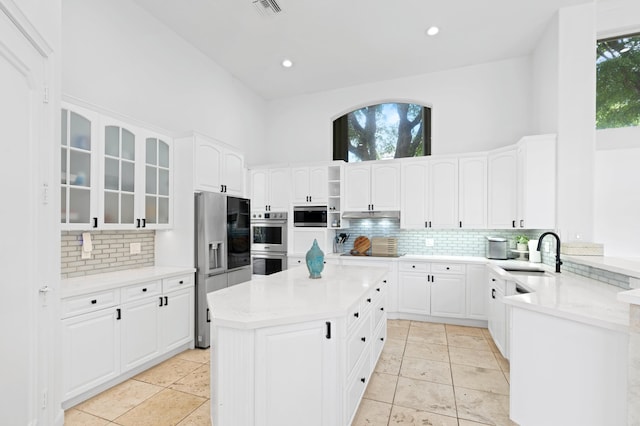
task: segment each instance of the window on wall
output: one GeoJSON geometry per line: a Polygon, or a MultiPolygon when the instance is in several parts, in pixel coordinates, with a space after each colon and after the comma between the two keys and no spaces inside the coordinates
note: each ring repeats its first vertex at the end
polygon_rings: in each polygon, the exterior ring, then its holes
{"type": "Polygon", "coordinates": [[[618,37],[599,40],[597,44],[597,57],[596,124],[596,129],[614,128],[632,126],[640,126],[640,33],[636,33],[618,37]]]}
{"type": "Polygon", "coordinates": [[[333,124],[333,159],[351,162],[422,156],[431,154],[431,109],[422,105],[407,103],[384,103],[369,106],[352,111],[335,120],[333,124]]]}

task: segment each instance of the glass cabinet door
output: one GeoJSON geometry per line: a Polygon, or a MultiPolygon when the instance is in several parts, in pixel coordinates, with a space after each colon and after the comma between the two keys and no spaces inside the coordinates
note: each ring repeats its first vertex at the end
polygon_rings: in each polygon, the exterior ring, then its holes
{"type": "Polygon", "coordinates": [[[123,127],[111,125],[106,125],[104,129],[104,168],[103,175],[104,179],[103,194],[103,220],[105,224],[119,224],[134,225],[135,219],[135,134],[123,127]]]}
{"type": "Polygon", "coordinates": [[[145,216],[147,224],[169,224],[169,215],[170,159],[170,151],[168,143],[158,138],[147,138],[145,145],[146,158],[145,163],[145,216]]]}
{"type": "Polygon", "coordinates": [[[62,108],[61,116],[61,224],[82,224],[91,225],[91,205],[92,147],[95,142],[92,139],[92,122],[87,118],[73,111],[62,108]]]}

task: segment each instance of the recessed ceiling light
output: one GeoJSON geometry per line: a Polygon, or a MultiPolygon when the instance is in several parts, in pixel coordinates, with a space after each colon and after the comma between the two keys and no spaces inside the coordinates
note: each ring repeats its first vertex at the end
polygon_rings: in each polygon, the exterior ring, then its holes
{"type": "Polygon", "coordinates": [[[288,68],[292,67],[293,66],[293,62],[289,59],[284,59],[281,64],[283,67],[288,68]]]}
{"type": "Polygon", "coordinates": [[[431,26],[426,30],[426,34],[430,36],[434,36],[434,35],[438,34],[439,30],[439,28],[435,26],[431,26]]]}

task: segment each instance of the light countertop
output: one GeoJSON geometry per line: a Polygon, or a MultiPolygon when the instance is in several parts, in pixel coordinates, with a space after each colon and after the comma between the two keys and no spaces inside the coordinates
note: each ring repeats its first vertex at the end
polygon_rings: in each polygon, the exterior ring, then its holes
{"type": "Polygon", "coordinates": [[[100,291],[117,287],[121,287],[138,283],[177,276],[196,272],[195,268],[183,267],[164,267],[154,266],[150,267],[131,269],[112,272],[71,278],[61,280],[61,298],[68,297],[100,291]]]}
{"type": "Polygon", "coordinates": [[[358,302],[373,286],[378,285],[387,273],[387,268],[331,265],[327,264],[322,272],[322,279],[310,279],[307,268],[299,267],[209,293],[206,298],[211,309],[212,325],[219,326],[243,329],[250,329],[345,316],[349,308],[358,302]]]}
{"type": "Polygon", "coordinates": [[[552,272],[552,268],[546,267],[547,272],[543,274],[512,274],[507,271],[503,271],[503,277],[516,282],[531,292],[527,294],[508,296],[504,298],[504,303],[512,306],[613,330],[627,332],[629,322],[629,305],[618,300],[618,296],[623,290],[617,287],[584,277],[565,272],[559,273],[552,272]]]}
{"type": "Polygon", "coordinates": [[[627,258],[603,256],[580,256],[562,255],[562,259],[581,264],[633,277],[640,278],[640,258],[627,258]]]}

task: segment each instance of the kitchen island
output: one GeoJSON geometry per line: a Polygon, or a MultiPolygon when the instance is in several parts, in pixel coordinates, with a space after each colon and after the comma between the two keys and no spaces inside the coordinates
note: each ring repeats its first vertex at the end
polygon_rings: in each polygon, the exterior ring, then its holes
{"type": "Polygon", "coordinates": [[[348,425],[352,420],[380,354],[386,337],[386,268],[327,265],[320,279],[309,279],[306,267],[298,267],[211,293],[207,297],[210,311],[212,340],[211,359],[211,420],[216,426],[273,425],[348,425]]]}

